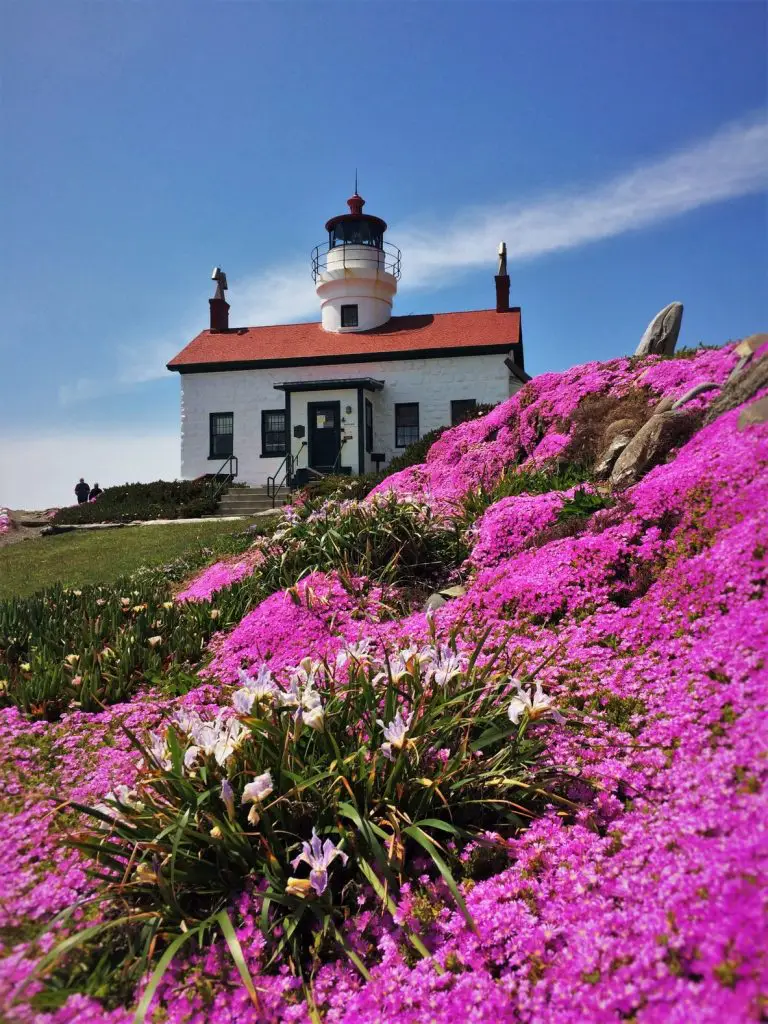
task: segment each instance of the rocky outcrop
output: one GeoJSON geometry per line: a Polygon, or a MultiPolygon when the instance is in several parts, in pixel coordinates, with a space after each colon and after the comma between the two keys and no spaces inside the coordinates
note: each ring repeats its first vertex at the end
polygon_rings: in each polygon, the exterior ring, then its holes
{"type": "Polygon", "coordinates": [[[724,413],[739,406],[748,401],[760,391],[768,386],[768,358],[763,357],[754,362],[743,370],[737,375],[729,377],[720,394],[712,403],[707,411],[704,421],[705,426],[711,423],[724,413]]]}
{"type": "Polygon", "coordinates": [[[618,435],[627,435],[631,438],[635,434],[642,424],[643,420],[631,417],[624,416],[610,422],[603,432],[603,438],[604,446],[609,445],[618,435]]]}
{"type": "Polygon", "coordinates": [[[632,433],[618,433],[612,439],[598,459],[594,468],[594,475],[596,479],[601,480],[607,478],[618,458],[631,442],[633,435],[632,433]]]}
{"type": "Polygon", "coordinates": [[[614,488],[623,489],[636,482],[650,469],[663,462],[672,448],[687,441],[694,431],[700,419],[695,413],[682,411],[678,412],[671,411],[653,415],[632,439],[616,460],[609,480],[614,488]]]}
{"type": "Polygon", "coordinates": [[[738,430],[744,430],[749,426],[768,421],[768,395],[767,395],[743,409],[739,416],[738,423],[738,430]]]}
{"type": "Polygon", "coordinates": [[[646,329],[635,352],[636,357],[654,354],[672,355],[678,338],[682,320],[683,310],[683,304],[679,302],[673,302],[660,311],[653,319],[646,329]]]}
{"type": "Polygon", "coordinates": [[[715,389],[720,389],[721,385],[714,382],[702,382],[693,387],[671,405],[671,410],[677,410],[702,393],[715,389]]]}

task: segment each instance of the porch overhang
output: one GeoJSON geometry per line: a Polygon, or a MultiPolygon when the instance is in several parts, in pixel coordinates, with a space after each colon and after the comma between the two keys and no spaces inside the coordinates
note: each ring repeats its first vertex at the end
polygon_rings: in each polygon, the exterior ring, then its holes
{"type": "Polygon", "coordinates": [[[274,388],[285,393],[336,390],[355,390],[359,389],[372,392],[382,390],[386,382],[368,377],[362,378],[347,378],[305,381],[283,382],[274,384],[274,388]]]}

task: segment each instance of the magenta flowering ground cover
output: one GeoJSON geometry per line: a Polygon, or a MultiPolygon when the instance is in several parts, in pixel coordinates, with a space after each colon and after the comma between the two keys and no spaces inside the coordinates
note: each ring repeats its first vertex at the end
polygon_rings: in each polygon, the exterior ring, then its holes
{"type": "MultiPolygon", "coordinates": [[[[471,553],[461,572],[466,592],[435,612],[433,626],[418,608],[398,620],[385,586],[320,572],[264,600],[231,631],[213,638],[199,687],[182,697],[162,698],[152,691],[92,716],[72,709],[59,723],[29,722],[12,707],[0,711],[0,848],[7,877],[0,903],[0,1005],[7,1020],[25,1024],[128,1023],[134,1011],[113,1001],[74,994],[56,1009],[41,1000],[45,982],[31,972],[55,940],[40,927],[78,899],[97,898],[55,926],[60,937],[99,917],[99,883],[62,839],[74,812],[55,809],[68,799],[94,803],[119,786],[133,786],[140,760],[125,731],[155,728],[163,715],[177,709],[211,714],[238,679],[238,669],[270,664],[278,677],[305,656],[334,659],[339,651],[368,638],[372,647],[427,644],[430,628],[468,651],[477,632],[487,630],[525,670],[539,668],[537,679],[564,722],[546,718],[531,726],[544,741],[547,761],[568,768],[576,810],[566,814],[558,805],[504,845],[505,857],[462,882],[472,928],[426,859],[417,880],[405,885],[395,915],[383,913],[373,891],[362,891],[345,928],[346,943],[367,966],[367,981],[344,955],[330,954],[312,979],[312,1008],[291,971],[267,963],[258,879],[233,898],[236,932],[258,992],[251,1000],[222,941],[178,955],[156,992],[146,1020],[176,1024],[273,1021],[454,1022],[638,1022],[761,1021],[768,1005],[768,797],[768,423],[739,428],[739,409],[724,414],[569,536],[552,536],[564,493],[502,498],[467,532],[471,553]],[[418,931],[430,955],[419,960],[405,941],[406,929],[418,931]]],[[[501,408],[444,434],[422,465],[390,481],[405,494],[430,495],[450,508],[468,488],[495,481],[505,468],[568,451],[570,418],[585,396],[647,386],[654,402],[706,380],[722,382],[737,360],[728,348],[677,360],[622,360],[538,378],[501,408]]],[[[704,409],[713,396],[706,392],[695,401],[704,409]]]]}

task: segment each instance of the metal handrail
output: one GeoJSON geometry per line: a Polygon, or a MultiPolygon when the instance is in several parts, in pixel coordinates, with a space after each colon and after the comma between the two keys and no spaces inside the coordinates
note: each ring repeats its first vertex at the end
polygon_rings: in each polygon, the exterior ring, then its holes
{"type": "Polygon", "coordinates": [[[238,476],[239,470],[239,464],[236,456],[232,455],[226,457],[216,473],[211,475],[210,484],[210,496],[212,500],[216,500],[223,489],[231,484],[234,479],[238,476]],[[229,472],[226,474],[221,473],[226,465],[229,465],[229,472]]]}
{"type": "Polygon", "coordinates": [[[381,248],[360,243],[349,243],[332,246],[328,241],[315,247],[311,252],[312,276],[315,284],[320,273],[328,272],[328,257],[330,252],[341,253],[341,259],[335,259],[334,264],[330,269],[346,269],[347,249],[355,250],[350,255],[350,267],[364,263],[376,264],[378,268],[398,279],[401,275],[401,251],[391,243],[385,241],[381,248]],[[371,256],[364,250],[369,250],[371,256]]]}
{"type": "Polygon", "coordinates": [[[298,452],[294,457],[289,451],[279,466],[274,475],[270,476],[267,481],[267,494],[272,500],[272,507],[275,508],[277,495],[285,483],[288,482],[289,486],[295,472],[296,464],[302,451],[306,446],[306,442],[302,442],[298,452]],[[278,477],[285,466],[285,473],[278,483],[278,477]]]}

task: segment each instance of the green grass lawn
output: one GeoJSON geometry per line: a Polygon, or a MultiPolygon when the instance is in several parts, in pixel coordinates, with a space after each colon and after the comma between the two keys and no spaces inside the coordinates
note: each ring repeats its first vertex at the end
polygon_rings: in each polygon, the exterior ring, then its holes
{"type": "Polygon", "coordinates": [[[90,583],[108,583],[143,566],[161,565],[177,558],[198,555],[200,547],[225,548],[227,538],[244,531],[248,524],[246,520],[224,522],[210,520],[192,524],[131,527],[102,531],[83,531],[22,541],[0,549],[0,599],[15,596],[27,596],[40,589],[58,582],[72,587],[90,583]]]}

